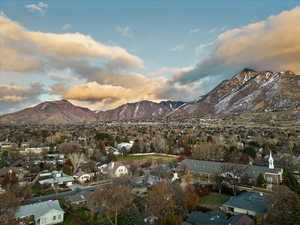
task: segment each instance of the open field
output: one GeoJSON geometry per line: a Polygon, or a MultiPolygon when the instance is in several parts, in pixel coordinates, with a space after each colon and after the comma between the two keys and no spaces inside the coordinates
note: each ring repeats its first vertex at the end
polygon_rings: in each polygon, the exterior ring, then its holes
{"type": "Polygon", "coordinates": [[[126,163],[126,161],[137,161],[141,162],[146,161],[162,161],[166,163],[174,161],[176,161],[177,157],[177,156],[170,155],[152,154],[150,155],[130,155],[122,156],[118,157],[118,160],[123,162],[126,163]]]}

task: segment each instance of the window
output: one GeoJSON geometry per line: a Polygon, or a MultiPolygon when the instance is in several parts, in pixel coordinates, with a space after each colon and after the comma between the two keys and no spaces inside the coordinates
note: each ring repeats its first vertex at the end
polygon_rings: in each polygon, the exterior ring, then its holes
{"type": "Polygon", "coordinates": [[[58,219],[61,220],[61,215],[58,215],[58,219]]]}
{"type": "Polygon", "coordinates": [[[57,220],[56,219],[56,216],[53,216],[53,221],[57,220]]]}
{"type": "Polygon", "coordinates": [[[37,225],[40,225],[40,219],[37,220],[37,225]]]}

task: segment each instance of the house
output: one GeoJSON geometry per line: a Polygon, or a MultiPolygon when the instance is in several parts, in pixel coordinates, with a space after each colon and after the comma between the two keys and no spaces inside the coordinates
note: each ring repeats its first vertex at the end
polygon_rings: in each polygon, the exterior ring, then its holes
{"type": "Polygon", "coordinates": [[[93,174],[91,173],[87,173],[80,170],[81,171],[78,171],[74,176],[73,174],[73,178],[80,182],[80,183],[84,183],[90,181],[93,176],[93,174]]]}
{"type": "Polygon", "coordinates": [[[228,216],[220,212],[216,211],[200,212],[202,211],[195,211],[191,213],[190,213],[187,218],[185,222],[181,225],[255,225],[254,220],[249,217],[250,216],[244,215],[240,215],[228,216]]]}
{"type": "Polygon", "coordinates": [[[106,151],[109,155],[109,153],[113,153],[115,155],[122,155],[123,153],[122,154],[121,149],[118,149],[111,146],[109,146],[105,148],[106,151]]]}
{"type": "Polygon", "coordinates": [[[262,194],[254,192],[244,192],[240,194],[232,197],[220,207],[221,210],[227,213],[234,214],[244,214],[252,216],[256,216],[256,214],[265,214],[267,211],[267,204],[266,197],[262,194]]]}
{"type": "Polygon", "coordinates": [[[89,199],[90,192],[80,192],[74,195],[67,196],[64,198],[65,202],[65,205],[70,208],[77,208],[84,207],[87,203],[88,197],[89,199]]]}
{"type": "MultiPolygon", "coordinates": [[[[40,180],[39,179],[39,184],[42,185],[52,185],[59,184],[59,185],[66,184],[64,185],[69,186],[73,184],[74,180],[75,179],[71,176],[69,176],[58,171],[52,171],[51,173],[47,172],[42,175],[50,175],[51,177],[46,179],[40,180]]],[[[40,176],[41,178],[41,175],[40,176]]]]}
{"type": "Polygon", "coordinates": [[[126,166],[119,162],[111,162],[106,166],[102,166],[100,170],[100,172],[104,174],[108,174],[111,177],[118,177],[129,174],[128,173],[128,170],[126,166]]]}
{"type": "Polygon", "coordinates": [[[180,164],[180,168],[185,168],[189,171],[195,174],[208,177],[208,179],[214,174],[219,174],[227,168],[235,168],[240,171],[242,176],[247,174],[250,179],[255,182],[257,178],[261,173],[263,175],[267,183],[272,184],[281,184],[282,182],[283,169],[279,168],[274,168],[274,165],[272,163],[272,159],[268,162],[270,163],[269,167],[249,165],[241,164],[227,163],[211,161],[184,159],[180,164]]]}
{"type": "Polygon", "coordinates": [[[51,201],[39,202],[37,203],[20,206],[20,207],[16,213],[15,217],[20,221],[26,220],[28,218],[33,217],[33,219],[36,225],[51,225],[61,223],[64,221],[64,212],[60,206],[58,200],[49,200],[51,201]]]}
{"type": "Polygon", "coordinates": [[[134,141],[130,141],[129,143],[125,142],[123,142],[117,145],[117,149],[121,150],[125,149],[127,152],[130,151],[131,147],[132,148],[134,141]]]}

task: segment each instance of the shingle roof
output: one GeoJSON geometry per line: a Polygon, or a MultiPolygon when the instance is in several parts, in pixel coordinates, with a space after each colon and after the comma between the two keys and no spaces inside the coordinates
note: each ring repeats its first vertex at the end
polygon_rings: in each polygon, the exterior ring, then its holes
{"type": "Polygon", "coordinates": [[[181,162],[181,165],[185,165],[189,169],[195,172],[200,173],[205,173],[209,174],[214,173],[219,173],[225,167],[237,167],[242,171],[243,171],[247,172],[250,177],[255,179],[260,175],[258,174],[272,173],[277,174],[281,172],[282,170],[281,168],[269,169],[268,167],[239,164],[230,163],[218,162],[210,161],[198,160],[186,159],[181,162]]]}
{"type": "Polygon", "coordinates": [[[195,211],[190,214],[189,215],[187,219],[182,225],[254,225],[254,221],[249,217],[245,215],[235,215],[231,217],[228,218],[225,214],[215,211],[209,211],[205,213],[199,211],[195,211]]]}
{"type": "Polygon", "coordinates": [[[43,180],[40,180],[39,183],[42,184],[49,184],[58,183],[69,182],[74,181],[74,178],[70,176],[62,176],[64,177],[51,178],[43,180]]]}
{"type": "Polygon", "coordinates": [[[255,224],[254,220],[249,217],[250,216],[244,215],[236,215],[232,216],[228,221],[228,224],[231,225],[253,225],[255,224]]]}
{"type": "Polygon", "coordinates": [[[40,217],[45,214],[51,210],[57,210],[63,212],[64,212],[60,206],[58,200],[52,200],[48,201],[42,202],[32,204],[24,205],[19,208],[16,214],[16,218],[21,218],[31,216],[33,215],[35,218],[36,219],[40,217]]]}
{"type": "Polygon", "coordinates": [[[227,217],[222,213],[215,211],[211,211],[204,213],[199,211],[195,211],[190,214],[189,215],[186,221],[188,223],[194,225],[225,225],[226,223],[226,219],[227,217]]]}
{"type": "Polygon", "coordinates": [[[223,204],[223,206],[229,207],[233,207],[243,209],[250,211],[258,212],[263,213],[267,212],[267,204],[265,196],[255,192],[244,192],[236,196],[231,197],[228,201],[223,204]]]}

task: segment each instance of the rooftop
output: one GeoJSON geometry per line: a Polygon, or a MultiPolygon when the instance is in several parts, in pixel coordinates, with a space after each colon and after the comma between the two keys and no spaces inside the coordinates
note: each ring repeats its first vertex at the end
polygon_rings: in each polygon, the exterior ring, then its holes
{"type": "Polygon", "coordinates": [[[42,202],[32,204],[24,205],[19,208],[16,214],[16,218],[22,218],[30,216],[35,216],[33,217],[38,218],[45,214],[51,210],[56,210],[64,212],[60,206],[58,200],[52,200],[48,201],[42,202]]]}

